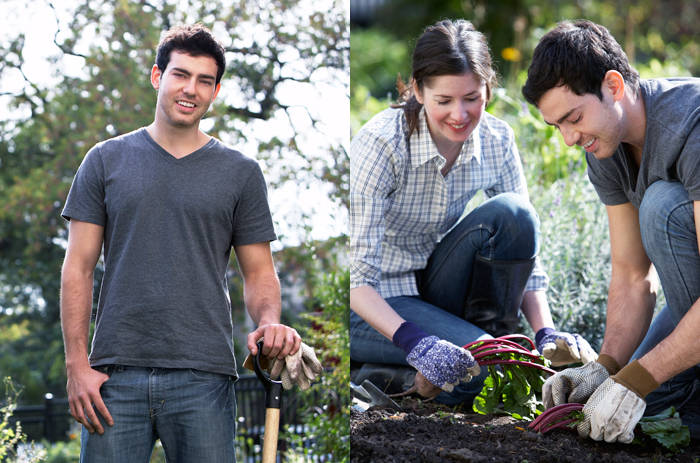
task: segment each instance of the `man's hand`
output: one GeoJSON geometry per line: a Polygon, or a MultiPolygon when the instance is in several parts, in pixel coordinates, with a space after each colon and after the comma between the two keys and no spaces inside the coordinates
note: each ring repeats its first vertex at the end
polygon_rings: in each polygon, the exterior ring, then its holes
{"type": "Polygon", "coordinates": [[[301,348],[294,354],[290,354],[282,360],[276,358],[271,361],[268,367],[271,378],[275,378],[280,377],[284,389],[288,390],[292,388],[293,384],[297,384],[301,390],[307,390],[310,386],[311,382],[322,372],[323,368],[316,356],[313,348],[301,342],[301,348]]]}
{"type": "Polygon", "coordinates": [[[93,369],[88,366],[84,366],[76,369],[69,368],[68,373],[67,390],[71,414],[74,419],[81,424],[91,433],[104,434],[104,429],[95,412],[97,410],[110,427],[114,424],[113,420],[101,397],[100,388],[104,382],[108,380],[109,376],[93,369]]]}
{"type": "Polygon", "coordinates": [[[257,355],[258,348],[256,343],[262,338],[264,338],[264,344],[262,350],[262,354],[270,359],[275,358],[282,360],[289,355],[294,355],[299,351],[301,344],[301,338],[295,329],[281,324],[268,324],[260,326],[253,332],[248,335],[247,340],[247,347],[253,356],[257,355]]]}
{"type": "Polygon", "coordinates": [[[480,374],[481,368],[468,350],[434,336],[430,336],[421,340],[412,350],[407,357],[407,361],[426,377],[429,381],[443,390],[449,392],[461,381],[470,381],[472,377],[480,374]]]}
{"type": "Polygon", "coordinates": [[[655,378],[635,360],[626,366],[615,375],[607,379],[594,393],[583,408],[584,420],[577,426],[580,437],[590,437],[598,441],[629,443],[635,438],[633,432],[635,426],[643,414],[646,406],[644,397],[660,385],[655,378]]]}
{"type": "Polygon", "coordinates": [[[584,418],[577,428],[579,436],[583,438],[590,437],[597,441],[604,440],[610,442],[630,443],[634,437],[633,431],[636,424],[643,415],[646,405],[645,401],[636,394],[621,384],[615,382],[612,378],[608,378],[594,393],[583,408],[584,418]]]}
{"type": "Polygon", "coordinates": [[[544,405],[546,409],[566,403],[585,403],[593,393],[612,373],[616,373],[620,369],[616,361],[610,356],[604,354],[599,357],[597,361],[589,362],[582,367],[566,369],[548,378],[545,382],[542,389],[544,405]]]}
{"type": "Polygon", "coordinates": [[[550,360],[553,366],[558,366],[581,362],[585,364],[598,358],[597,354],[585,339],[578,334],[572,334],[565,332],[560,332],[556,331],[552,328],[543,328],[536,334],[537,344],[537,349],[546,359],[550,360]]]}

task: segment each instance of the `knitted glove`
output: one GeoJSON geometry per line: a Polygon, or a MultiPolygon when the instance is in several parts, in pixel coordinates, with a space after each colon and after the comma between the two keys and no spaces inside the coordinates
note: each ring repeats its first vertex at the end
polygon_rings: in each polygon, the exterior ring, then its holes
{"type": "Polygon", "coordinates": [[[268,367],[268,371],[272,379],[280,377],[284,389],[288,390],[292,388],[293,384],[297,384],[301,390],[305,390],[309,388],[311,383],[323,369],[321,364],[315,354],[314,349],[302,342],[299,350],[293,355],[288,355],[282,360],[275,358],[269,361],[268,367]]]}
{"type": "Polygon", "coordinates": [[[538,351],[547,359],[550,360],[553,366],[558,366],[581,362],[585,364],[598,358],[597,354],[591,347],[587,341],[578,334],[572,334],[565,332],[558,332],[552,328],[541,328],[536,335],[536,343],[538,351]]]}
{"type": "Polygon", "coordinates": [[[646,406],[644,397],[660,385],[648,371],[635,360],[626,366],[616,375],[610,377],[595,391],[583,408],[584,420],[577,427],[580,437],[590,437],[597,441],[629,443],[633,440],[635,426],[643,414],[646,406]]]}
{"type": "Polygon", "coordinates": [[[479,375],[481,371],[480,367],[469,351],[444,340],[440,339],[436,336],[430,336],[411,322],[404,322],[393,336],[393,342],[407,353],[407,362],[414,367],[432,383],[446,392],[452,392],[453,388],[461,381],[469,382],[473,376],[479,375]]]}
{"type": "Polygon", "coordinates": [[[585,403],[597,388],[611,375],[619,371],[619,366],[613,358],[602,353],[596,361],[589,362],[581,367],[566,369],[548,378],[542,387],[543,402],[546,409],[566,403],[585,403]]]}

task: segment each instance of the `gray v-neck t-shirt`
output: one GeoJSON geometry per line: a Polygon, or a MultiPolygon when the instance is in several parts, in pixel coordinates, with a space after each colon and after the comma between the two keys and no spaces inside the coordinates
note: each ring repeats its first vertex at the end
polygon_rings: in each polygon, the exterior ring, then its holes
{"type": "Polygon", "coordinates": [[[104,227],[104,271],[97,312],[90,361],[92,366],[112,364],[168,368],[190,368],[237,376],[233,350],[231,308],[226,276],[232,246],[251,244],[276,239],[267,199],[267,188],[260,168],[255,160],[248,158],[213,138],[202,148],[182,158],[175,158],[158,145],[144,128],[100,143],[89,151],[77,172],[62,214],[64,218],[93,223],[104,227]]]}

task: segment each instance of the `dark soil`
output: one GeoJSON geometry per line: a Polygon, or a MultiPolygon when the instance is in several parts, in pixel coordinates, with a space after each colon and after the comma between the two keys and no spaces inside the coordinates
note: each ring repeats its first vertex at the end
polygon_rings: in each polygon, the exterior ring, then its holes
{"type": "Polygon", "coordinates": [[[580,438],[575,431],[555,430],[542,435],[528,430],[527,422],[519,421],[507,416],[482,415],[461,412],[451,408],[413,399],[405,399],[400,403],[402,411],[398,412],[389,408],[374,407],[363,413],[353,409],[351,415],[351,463],[411,463],[464,462],[468,463],[503,462],[523,463],[528,462],[580,462],[584,463],[611,462],[617,463],[634,462],[674,463],[687,462],[693,463],[700,462],[700,440],[691,440],[690,446],[675,454],[669,452],[659,445],[612,444],[580,438]]]}

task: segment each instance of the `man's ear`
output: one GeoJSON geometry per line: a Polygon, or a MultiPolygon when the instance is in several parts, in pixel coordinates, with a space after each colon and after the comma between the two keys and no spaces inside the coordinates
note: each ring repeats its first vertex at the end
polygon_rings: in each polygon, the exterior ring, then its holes
{"type": "Polygon", "coordinates": [[[160,70],[156,64],[154,64],[152,68],[151,75],[151,83],[154,88],[154,89],[158,90],[160,85],[160,81],[162,74],[161,70],[160,70]]]}
{"type": "Polygon", "coordinates": [[[626,85],[623,76],[617,71],[611,70],[606,72],[605,76],[603,80],[602,89],[605,94],[606,89],[612,96],[614,101],[619,101],[623,99],[626,88],[626,85]]]}

